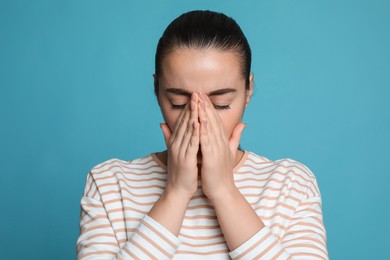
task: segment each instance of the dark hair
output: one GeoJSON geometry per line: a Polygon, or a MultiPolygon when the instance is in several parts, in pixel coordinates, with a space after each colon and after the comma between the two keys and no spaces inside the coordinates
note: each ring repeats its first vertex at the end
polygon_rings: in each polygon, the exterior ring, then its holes
{"type": "Polygon", "coordinates": [[[155,59],[155,70],[156,78],[154,86],[155,93],[158,97],[158,79],[162,69],[161,64],[164,57],[176,47],[186,47],[202,49],[209,48],[215,48],[226,51],[234,51],[241,57],[242,73],[246,80],[245,84],[247,89],[249,88],[249,78],[251,66],[251,50],[246,38],[238,24],[231,18],[224,14],[211,11],[205,11],[197,10],[185,13],[181,15],[169,24],[158,43],[155,59]]]}

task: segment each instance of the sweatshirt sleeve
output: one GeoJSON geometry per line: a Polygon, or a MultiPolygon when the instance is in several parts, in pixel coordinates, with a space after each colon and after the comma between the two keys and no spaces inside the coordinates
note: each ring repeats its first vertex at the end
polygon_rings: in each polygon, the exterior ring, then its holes
{"type": "MultiPolygon", "coordinates": [[[[315,196],[310,197],[306,194],[300,203],[291,219],[284,235],[281,240],[271,232],[270,228],[266,226],[259,231],[239,247],[228,253],[234,259],[328,259],[326,243],[326,233],[322,218],[322,207],[321,198],[319,194],[310,194],[315,196]]],[[[317,187],[309,190],[319,190],[314,179],[313,185],[317,187]]]]}
{"type": "Polygon", "coordinates": [[[90,174],[87,176],[87,183],[84,194],[81,199],[80,232],[76,247],[78,260],[94,259],[170,259],[175,253],[180,244],[180,239],[156,221],[147,215],[145,215],[132,235],[121,247],[119,242],[107,213],[98,193],[94,182],[90,174]]]}

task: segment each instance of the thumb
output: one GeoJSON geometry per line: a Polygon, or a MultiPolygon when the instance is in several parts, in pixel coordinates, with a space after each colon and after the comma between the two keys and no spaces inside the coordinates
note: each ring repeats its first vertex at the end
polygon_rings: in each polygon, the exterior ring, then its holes
{"type": "Polygon", "coordinates": [[[242,133],[246,126],[246,124],[242,123],[240,123],[235,127],[229,140],[229,144],[230,150],[231,150],[233,154],[235,154],[238,148],[240,141],[242,133]]]}
{"type": "Polygon", "coordinates": [[[167,148],[169,147],[171,135],[171,131],[166,123],[160,123],[160,126],[162,130],[164,137],[167,148]]]}

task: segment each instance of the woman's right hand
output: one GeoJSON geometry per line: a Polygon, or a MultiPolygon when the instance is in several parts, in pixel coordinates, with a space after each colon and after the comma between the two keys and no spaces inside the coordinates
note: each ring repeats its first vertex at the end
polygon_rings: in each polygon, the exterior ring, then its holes
{"type": "Polygon", "coordinates": [[[162,123],[161,126],[165,141],[166,142],[168,155],[167,156],[167,184],[165,192],[170,193],[172,192],[189,200],[196,191],[197,189],[198,170],[197,165],[197,155],[199,148],[199,132],[198,109],[198,104],[199,96],[195,93],[193,93],[189,101],[176,121],[174,128],[172,132],[166,123],[162,123]]]}

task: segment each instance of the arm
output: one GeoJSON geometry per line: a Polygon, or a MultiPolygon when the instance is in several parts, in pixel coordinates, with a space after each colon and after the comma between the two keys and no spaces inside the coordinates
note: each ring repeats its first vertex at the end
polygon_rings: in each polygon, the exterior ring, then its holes
{"type": "Polygon", "coordinates": [[[166,123],[161,125],[168,150],[168,156],[167,185],[164,192],[147,215],[146,214],[128,241],[122,241],[116,235],[113,226],[118,224],[110,221],[92,175],[88,176],[86,190],[81,201],[82,208],[80,225],[81,233],[77,243],[78,259],[96,259],[96,256],[107,259],[163,259],[172,258],[180,243],[178,236],[189,200],[197,189],[197,154],[199,147],[199,126],[198,121],[196,95],[192,95],[192,100],[181,113],[176,123],[172,134],[166,123]]]}
{"type": "Polygon", "coordinates": [[[87,184],[85,193],[81,200],[80,235],[77,241],[77,259],[112,259],[167,259],[172,258],[181,241],[177,238],[177,230],[180,230],[186,207],[188,202],[184,199],[178,199],[164,192],[155,204],[149,214],[144,216],[131,237],[126,241],[122,241],[117,236],[113,227],[114,223],[113,224],[109,218],[106,210],[98,192],[96,185],[90,173],[87,178],[87,184]]]}
{"type": "Polygon", "coordinates": [[[152,209],[149,213],[149,216],[153,218],[167,229],[177,237],[179,235],[182,224],[184,217],[190,198],[178,196],[172,192],[165,191],[159,199],[155,204],[152,209]]]}
{"type": "Polygon", "coordinates": [[[231,250],[230,255],[233,259],[269,259],[273,258],[282,259],[297,258],[328,259],[326,244],[326,232],[322,220],[321,199],[318,194],[310,198],[306,195],[297,208],[289,223],[286,232],[281,241],[275,236],[267,226],[264,226],[263,222],[240,192],[236,189],[219,197],[215,198],[212,202],[215,208],[218,219],[226,240],[231,250]]]}
{"type": "Polygon", "coordinates": [[[269,259],[274,258],[283,259],[307,257],[321,259],[328,259],[325,241],[326,239],[325,229],[322,222],[321,200],[316,181],[312,174],[307,181],[307,188],[300,198],[298,208],[295,208],[295,213],[289,220],[283,238],[279,238],[272,233],[270,228],[266,226],[257,214],[235,186],[232,169],[233,164],[242,131],[244,127],[239,123],[233,131],[229,140],[224,135],[222,128],[222,122],[207,95],[201,94],[201,107],[199,114],[201,124],[200,139],[202,154],[202,188],[204,192],[214,206],[219,222],[229,248],[234,251],[229,253],[232,258],[237,259],[269,259]]]}
{"type": "Polygon", "coordinates": [[[228,192],[224,192],[221,197],[216,197],[210,200],[215,210],[218,220],[226,241],[230,249],[235,249],[237,248],[264,227],[264,223],[253,210],[251,206],[242,195],[237,188],[232,188],[232,190],[228,192]]]}

